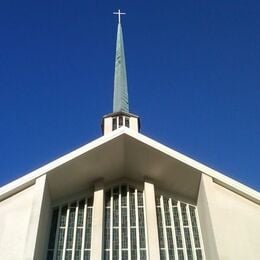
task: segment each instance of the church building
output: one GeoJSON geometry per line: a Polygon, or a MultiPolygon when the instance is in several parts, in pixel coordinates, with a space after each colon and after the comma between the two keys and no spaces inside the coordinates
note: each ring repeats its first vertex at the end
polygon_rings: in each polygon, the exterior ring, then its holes
{"type": "Polygon", "coordinates": [[[0,188],[0,260],[7,260],[118,260],[224,260],[260,260],[260,196],[258,192],[156,141],[140,133],[140,118],[129,111],[126,65],[125,60],[122,28],[120,17],[123,13],[117,12],[119,19],[117,33],[114,84],[113,109],[112,113],[105,115],[102,120],[102,136],[87,144],[0,188]]]}

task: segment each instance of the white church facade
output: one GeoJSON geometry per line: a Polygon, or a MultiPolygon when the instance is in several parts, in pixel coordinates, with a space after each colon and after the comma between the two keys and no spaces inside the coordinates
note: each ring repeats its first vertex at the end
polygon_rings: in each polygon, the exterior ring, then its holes
{"type": "Polygon", "coordinates": [[[117,37],[113,113],[104,116],[102,123],[103,136],[52,162],[0,188],[0,260],[99,260],[103,259],[154,260],[202,260],[260,260],[260,193],[184,155],[141,134],[139,117],[129,112],[127,84],[122,29],[119,18],[117,37]]]}

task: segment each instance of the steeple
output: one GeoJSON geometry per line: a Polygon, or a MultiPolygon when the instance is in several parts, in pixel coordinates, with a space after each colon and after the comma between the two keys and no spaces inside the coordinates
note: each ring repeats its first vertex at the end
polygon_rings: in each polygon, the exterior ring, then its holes
{"type": "Polygon", "coordinates": [[[117,34],[116,51],[115,65],[114,84],[114,89],[113,108],[113,112],[129,112],[128,94],[127,83],[127,77],[125,59],[124,48],[123,39],[123,35],[120,15],[124,14],[126,13],[121,13],[119,9],[118,12],[114,12],[114,14],[118,14],[119,19],[118,20],[117,34]]]}
{"type": "Polygon", "coordinates": [[[139,131],[140,126],[139,117],[130,113],[129,112],[128,92],[126,67],[124,50],[123,35],[121,21],[121,15],[126,15],[119,10],[116,12],[112,13],[118,15],[117,37],[116,44],[115,70],[114,75],[114,84],[113,107],[113,113],[104,116],[102,122],[102,131],[104,135],[117,129],[123,126],[127,127],[135,131],[139,131]]]}

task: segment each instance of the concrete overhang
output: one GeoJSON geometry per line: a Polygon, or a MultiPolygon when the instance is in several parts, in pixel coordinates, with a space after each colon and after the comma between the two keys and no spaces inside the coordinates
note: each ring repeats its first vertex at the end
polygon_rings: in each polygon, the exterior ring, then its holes
{"type": "Polygon", "coordinates": [[[177,160],[140,141],[125,133],[115,138],[87,152],[51,171],[47,174],[47,178],[51,194],[54,200],[59,199],[66,195],[68,196],[92,187],[94,182],[103,179],[105,183],[111,183],[119,179],[126,179],[143,182],[146,178],[152,180],[160,189],[171,192],[185,198],[190,201],[196,202],[199,186],[201,173],[197,170],[184,164],[177,160]]]}
{"type": "Polygon", "coordinates": [[[143,181],[148,178],[155,183],[157,188],[166,192],[173,193],[177,196],[191,202],[196,203],[202,173],[211,176],[214,181],[223,186],[259,204],[259,193],[198,162],[167,147],[143,135],[125,127],[122,127],[68,154],[5,186],[0,189],[0,201],[23,189],[33,184],[37,178],[46,173],[51,196],[54,201],[59,200],[77,193],[85,192],[93,188],[93,184],[102,178],[106,184],[122,179],[128,179],[132,181],[143,181]]]}

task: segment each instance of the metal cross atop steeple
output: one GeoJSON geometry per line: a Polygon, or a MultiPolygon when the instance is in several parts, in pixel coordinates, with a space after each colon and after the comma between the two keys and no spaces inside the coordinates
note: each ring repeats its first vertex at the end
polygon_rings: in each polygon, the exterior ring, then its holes
{"type": "Polygon", "coordinates": [[[120,25],[121,21],[121,15],[125,15],[126,13],[120,11],[120,9],[118,9],[118,12],[113,12],[113,14],[118,15],[118,22],[120,25]]]}
{"type": "Polygon", "coordinates": [[[128,95],[127,81],[127,77],[125,59],[124,48],[123,39],[123,35],[120,17],[124,14],[119,9],[118,12],[113,13],[118,15],[118,27],[117,31],[116,52],[115,64],[114,85],[114,89],[113,108],[113,112],[129,112],[128,95]]]}

